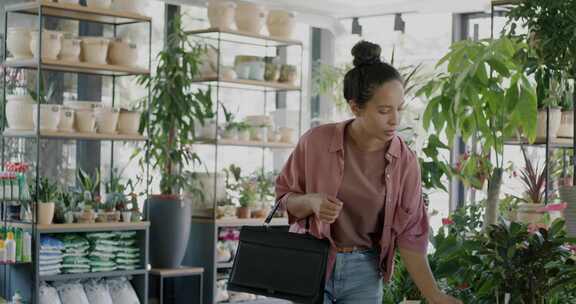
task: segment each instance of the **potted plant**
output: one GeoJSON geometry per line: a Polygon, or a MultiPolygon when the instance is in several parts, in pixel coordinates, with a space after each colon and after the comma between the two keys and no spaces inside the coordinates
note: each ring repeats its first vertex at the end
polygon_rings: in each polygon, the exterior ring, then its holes
{"type": "Polygon", "coordinates": [[[235,126],[238,131],[238,140],[244,142],[249,142],[250,140],[251,135],[252,131],[252,126],[244,122],[240,122],[235,124],[235,126]]]}
{"type": "Polygon", "coordinates": [[[227,109],[224,104],[221,103],[225,118],[225,125],[221,135],[223,139],[234,140],[238,140],[238,131],[237,124],[234,120],[234,114],[227,109]]]}
{"type": "Polygon", "coordinates": [[[534,142],[536,135],[536,126],[537,106],[535,89],[525,75],[524,59],[521,55],[526,53],[527,45],[517,40],[505,38],[495,40],[463,41],[452,44],[450,52],[438,63],[438,68],[447,63],[447,69],[442,68],[440,73],[419,90],[418,94],[429,100],[423,115],[424,129],[434,129],[434,138],[437,143],[426,152],[427,155],[438,155],[440,149],[453,146],[457,133],[466,142],[477,137],[483,156],[492,154],[493,158],[485,158],[487,172],[487,204],[485,225],[497,223],[498,205],[504,165],[503,154],[503,142],[508,138],[515,138],[519,134],[534,142]],[[447,144],[440,142],[438,135],[445,135],[448,140],[447,144]]]}
{"type": "MultiPolygon", "coordinates": [[[[43,225],[48,225],[52,223],[54,217],[55,209],[55,202],[58,197],[58,185],[56,182],[52,183],[48,178],[44,177],[40,179],[37,189],[39,191],[30,191],[35,194],[33,195],[33,199],[37,204],[38,220],[38,224],[43,225]]],[[[31,190],[35,190],[34,188],[31,190]]]]}
{"type": "Polygon", "coordinates": [[[257,187],[256,183],[252,181],[247,179],[243,179],[240,183],[240,188],[239,195],[240,193],[239,202],[240,206],[237,210],[237,214],[238,218],[242,219],[251,218],[252,208],[256,205],[257,196],[256,187],[257,187]]]}
{"type": "MultiPolygon", "coordinates": [[[[148,198],[150,220],[151,224],[150,238],[157,240],[157,250],[151,250],[151,262],[154,267],[169,268],[178,268],[184,256],[190,234],[191,216],[191,205],[183,202],[180,194],[182,189],[189,181],[180,173],[187,164],[200,162],[199,156],[189,148],[195,141],[196,122],[204,123],[205,113],[212,111],[211,90],[195,89],[195,81],[198,77],[202,63],[201,59],[206,50],[204,45],[194,42],[183,29],[181,16],[176,16],[169,25],[172,30],[167,38],[168,43],[158,55],[158,65],[153,74],[140,76],[138,83],[149,89],[151,94],[150,115],[143,114],[140,127],[140,134],[146,130],[149,137],[147,159],[140,158],[140,165],[144,167],[149,163],[153,170],[159,170],[161,177],[159,186],[160,193],[148,198]]],[[[144,155],[143,151],[134,155],[144,155]]]]}
{"type": "Polygon", "coordinates": [[[574,138],[574,85],[569,81],[565,78],[562,78],[560,89],[560,105],[562,110],[560,127],[557,133],[557,137],[568,138],[574,138]]]}
{"type": "Polygon", "coordinates": [[[274,194],[275,176],[274,172],[264,172],[264,168],[260,168],[252,179],[256,181],[257,189],[256,187],[257,195],[257,207],[253,210],[252,217],[259,218],[265,218],[270,212],[271,204],[274,200],[274,194]]]}
{"type": "Polygon", "coordinates": [[[518,221],[528,224],[534,224],[542,222],[542,218],[545,213],[538,210],[544,207],[545,198],[546,176],[547,164],[541,169],[536,165],[535,167],[526,154],[525,148],[522,144],[521,148],[525,163],[525,167],[520,172],[520,177],[525,189],[524,196],[518,199],[523,202],[517,205],[517,217],[518,221]]]}
{"type": "Polygon", "coordinates": [[[70,192],[65,189],[59,189],[57,196],[55,215],[54,221],[57,223],[65,223],[70,224],[74,222],[74,216],[73,212],[76,207],[76,202],[73,196],[70,192]]]}

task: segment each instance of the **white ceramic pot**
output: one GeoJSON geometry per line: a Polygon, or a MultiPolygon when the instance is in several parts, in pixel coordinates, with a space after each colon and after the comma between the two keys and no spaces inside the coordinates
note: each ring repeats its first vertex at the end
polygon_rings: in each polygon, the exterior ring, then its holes
{"type": "Polygon", "coordinates": [[[118,131],[122,134],[135,134],[133,135],[139,134],[139,129],[141,117],[142,113],[137,111],[121,111],[119,115],[118,126],[118,131]]]}
{"type": "MultiPolygon", "coordinates": [[[[49,104],[41,104],[40,107],[40,127],[39,125],[40,130],[49,131],[57,131],[60,119],[61,113],[60,115],[61,109],[59,105],[49,104]]],[[[32,113],[34,128],[38,128],[37,116],[38,110],[38,104],[32,104],[32,113]]]]}
{"type": "Polygon", "coordinates": [[[62,48],[59,57],[60,60],[68,62],[80,62],[81,44],[81,40],[76,38],[62,38],[62,48]]]}
{"type": "Polygon", "coordinates": [[[237,75],[233,67],[222,67],[221,70],[221,75],[222,79],[227,80],[233,80],[237,78],[237,75]]]}
{"type": "Polygon", "coordinates": [[[204,120],[204,125],[199,124],[198,126],[200,127],[198,137],[202,139],[206,139],[211,140],[215,138],[217,133],[217,125],[215,120],[204,120]]]}
{"type": "Polygon", "coordinates": [[[8,28],[6,45],[9,52],[13,55],[14,59],[28,59],[33,57],[30,46],[30,42],[31,38],[30,33],[30,29],[26,28],[12,27],[8,28]]]}
{"type": "Polygon", "coordinates": [[[55,203],[53,202],[39,202],[38,204],[37,202],[38,214],[38,224],[43,225],[51,225],[54,217],[55,207],[55,203]]]}
{"type": "Polygon", "coordinates": [[[15,130],[32,130],[34,127],[32,106],[34,105],[34,102],[30,96],[26,95],[27,96],[7,96],[6,110],[6,117],[9,128],[15,130]]]}
{"type": "Polygon", "coordinates": [[[97,9],[108,9],[110,8],[112,4],[112,0],[87,0],[86,3],[87,7],[97,9]]]}
{"type": "Polygon", "coordinates": [[[273,128],[270,127],[269,126],[267,136],[268,134],[268,142],[280,142],[282,137],[282,134],[278,131],[274,131],[273,128]]]}
{"type": "Polygon", "coordinates": [[[75,113],[73,109],[69,108],[61,108],[61,112],[60,121],[58,126],[58,130],[62,132],[74,132],[74,115],[75,113]]]}
{"type": "Polygon", "coordinates": [[[222,139],[231,140],[237,140],[238,138],[238,130],[235,128],[227,129],[225,127],[221,133],[222,139]]]}
{"type": "Polygon", "coordinates": [[[99,133],[113,134],[117,134],[117,128],[119,116],[119,110],[117,109],[106,107],[99,107],[94,110],[96,118],[96,123],[97,129],[99,133]]]}
{"type": "MultiPolygon", "coordinates": [[[[551,139],[556,138],[556,134],[557,134],[560,127],[562,113],[560,108],[550,108],[550,127],[549,134],[551,139]]],[[[537,138],[542,139],[546,138],[546,111],[547,110],[543,109],[538,111],[537,122],[537,138]]]]}
{"type": "Polygon", "coordinates": [[[208,1],[208,17],[211,27],[218,28],[221,30],[229,30],[233,28],[235,13],[236,5],[233,1],[213,0],[208,1]]]}
{"type": "Polygon", "coordinates": [[[270,10],[267,20],[267,26],[270,36],[286,39],[291,39],[296,24],[295,17],[294,13],[288,11],[282,10],[270,10]]]}
{"type": "Polygon", "coordinates": [[[250,74],[249,79],[254,80],[262,81],[264,80],[265,70],[265,63],[261,61],[256,61],[248,63],[250,66],[250,74]]]}
{"type": "Polygon", "coordinates": [[[250,136],[250,140],[253,141],[262,142],[266,142],[268,138],[268,133],[267,135],[268,128],[266,127],[255,127],[251,129],[250,136]]]}
{"type": "Polygon", "coordinates": [[[87,133],[94,133],[96,124],[96,117],[93,109],[81,109],[75,111],[75,128],[78,132],[87,133]]]}
{"type": "Polygon", "coordinates": [[[279,128],[279,131],[281,135],[281,137],[280,141],[286,143],[294,143],[295,139],[294,138],[295,130],[291,128],[281,127],[283,128],[279,128]]]}
{"type": "Polygon", "coordinates": [[[122,212],[122,218],[123,222],[128,223],[131,221],[132,212],[130,211],[126,211],[122,212]]]}
{"type": "Polygon", "coordinates": [[[243,130],[239,130],[238,133],[238,140],[244,142],[249,142],[251,134],[250,129],[247,129],[243,130]]]}
{"type": "Polygon", "coordinates": [[[251,67],[250,63],[246,62],[247,63],[241,63],[235,66],[235,72],[238,79],[250,79],[251,67]]]}
{"type": "Polygon", "coordinates": [[[74,223],[74,213],[70,211],[69,211],[64,214],[65,222],[66,224],[70,224],[74,223]]]}
{"type": "Polygon", "coordinates": [[[259,35],[266,21],[266,11],[264,6],[258,5],[253,3],[245,2],[238,2],[235,12],[235,19],[237,28],[241,31],[243,31],[259,35]]]}
{"type": "Polygon", "coordinates": [[[64,101],[63,104],[66,108],[67,107],[77,110],[92,110],[94,109],[102,106],[102,102],[86,101],[64,101]]]}
{"type": "Polygon", "coordinates": [[[137,45],[126,40],[121,38],[116,38],[110,42],[109,50],[109,54],[108,58],[110,63],[115,65],[130,66],[135,66],[138,61],[138,52],[137,45]]]}
{"type": "Polygon", "coordinates": [[[563,111],[561,115],[561,121],[559,129],[557,135],[558,137],[569,138],[573,138],[574,136],[574,112],[570,110],[571,111],[563,111]]]}
{"type": "Polygon", "coordinates": [[[109,44],[109,39],[101,37],[82,37],[82,47],[83,61],[90,63],[97,64],[107,64],[106,58],[107,59],[109,44]]]}
{"type": "Polygon", "coordinates": [[[518,205],[517,216],[517,221],[527,224],[534,224],[541,223],[546,212],[541,212],[537,211],[537,210],[546,206],[543,204],[539,204],[523,203],[518,205]]]}
{"type": "MultiPolygon", "coordinates": [[[[42,41],[43,39],[42,48],[42,58],[49,60],[57,60],[58,56],[60,53],[62,46],[61,40],[62,36],[62,32],[43,30],[42,35],[42,41]]],[[[30,37],[30,49],[34,57],[37,58],[38,46],[39,31],[32,31],[30,37]]]]}

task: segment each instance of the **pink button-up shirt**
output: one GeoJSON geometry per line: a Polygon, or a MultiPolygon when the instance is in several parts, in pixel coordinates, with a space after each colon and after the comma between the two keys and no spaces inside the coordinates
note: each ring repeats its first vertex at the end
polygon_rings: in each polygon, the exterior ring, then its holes
{"type": "MultiPolygon", "coordinates": [[[[385,172],[385,178],[387,193],[384,204],[384,216],[380,246],[380,272],[386,282],[392,277],[394,264],[394,253],[397,246],[426,254],[428,242],[428,232],[429,228],[426,210],[422,197],[421,178],[418,159],[399,136],[393,138],[385,157],[388,163],[385,172]]],[[[312,129],[303,135],[276,180],[276,200],[280,202],[282,207],[286,210],[286,202],[290,194],[322,193],[332,197],[336,197],[342,182],[344,170],[344,132],[346,124],[351,121],[345,121],[339,123],[323,125],[312,129]]],[[[322,222],[313,215],[310,219],[310,233],[316,237],[330,240],[332,247],[329,258],[327,277],[331,276],[334,266],[337,252],[332,238],[330,225],[322,222]]],[[[289,213],[290,232],[305,233],[306,219],[297,219],[289,213]]]]}

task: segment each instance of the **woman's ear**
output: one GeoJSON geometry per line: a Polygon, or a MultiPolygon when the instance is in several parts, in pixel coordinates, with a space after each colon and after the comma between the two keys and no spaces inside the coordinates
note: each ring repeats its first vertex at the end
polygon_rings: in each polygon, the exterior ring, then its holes
{"type": "Polygon", "coordinates": [[[348,103],[351,111],[355,116],[359,116],[361,114],[362,110],[358,103],[354,100],[349,100],[348,103]]]}

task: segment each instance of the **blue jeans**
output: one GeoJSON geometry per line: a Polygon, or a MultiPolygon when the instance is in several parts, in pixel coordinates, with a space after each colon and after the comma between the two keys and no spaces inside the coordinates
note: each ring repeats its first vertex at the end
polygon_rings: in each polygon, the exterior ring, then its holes
{"type": "Polygon", "coordinates": [[[383,284],[378,267],[378,253],[374,250],[350,253],[338,253],[333,274],[326,283],[324,298],[324,304],[378,304],[382,303],[383,291],[383,284]]]}

